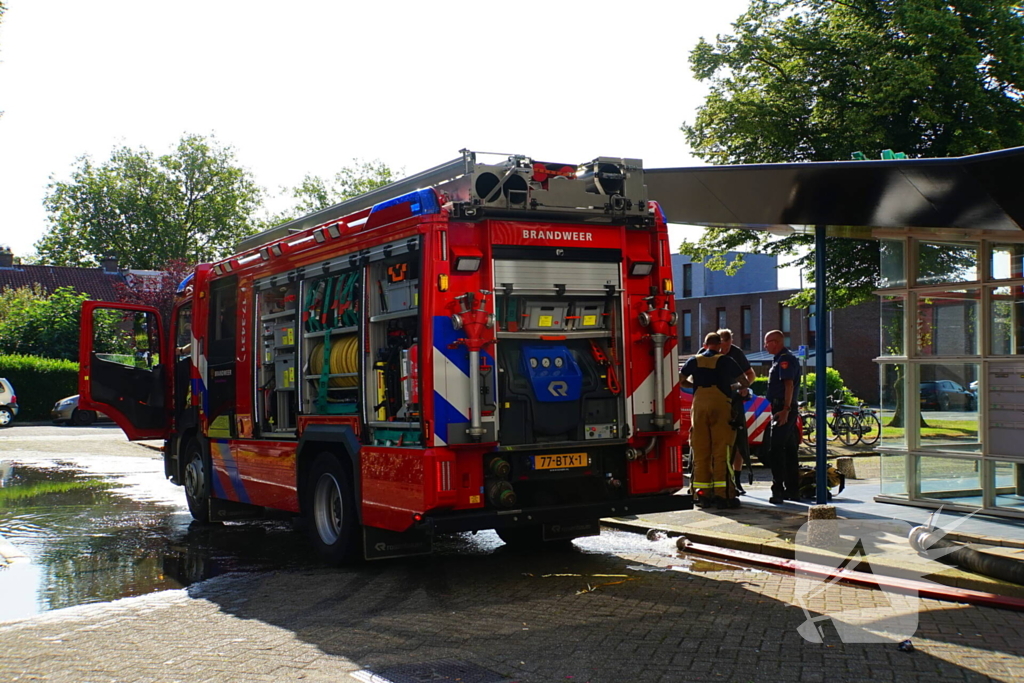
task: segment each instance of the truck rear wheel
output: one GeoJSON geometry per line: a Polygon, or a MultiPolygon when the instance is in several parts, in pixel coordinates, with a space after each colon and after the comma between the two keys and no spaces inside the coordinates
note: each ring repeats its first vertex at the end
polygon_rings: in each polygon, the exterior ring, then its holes
{"type": "Polygon", "coordinates": [[[357,521],[352,485],[347,470],[332,453],[318,454],[310,469],[306,489],[307,500],[304,508],[307,519],[307,526],[313,543],[319,552],[328,562],[338,565],[358,558],[360,526],[357,521]]]}
{"type": "Polygon", "coordinates": [[[209,461],[198,441],[193,438],[188,444],[184,452],[186,465],[185,469],[184,484],[186,499],[190,513],[195,520],[201,523],[210,523],[210,504],[212,481],[212,472],[209,461]]]}

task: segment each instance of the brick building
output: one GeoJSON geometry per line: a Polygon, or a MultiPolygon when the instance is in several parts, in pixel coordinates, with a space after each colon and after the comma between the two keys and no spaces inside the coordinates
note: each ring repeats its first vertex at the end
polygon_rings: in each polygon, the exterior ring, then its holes
{"type": "MultiPolygon", "coordinates": [[[[677,283],[681,283],[685,277],[698,281],[705,295],[684,296],[685,288],[677,284],[676,310],[679,318],[678,329],[681,356],[692,354],[700,348],[704,334],[725,327],[733,331],[735,344],[743,350],[759,376],[767,373],[772,358],[763,350],[763,337],[769,330],[778,329],[784,333],[786,346],[795,351],[802,344],[809,349],[808,367],[813,365],[816,343],[812,310],[785,307],[782,302],[796,293],[798,289],[778,290],[774,257],[746,254],[747,264],[733,277],[718,271],[711,271],[681,255],[673,257],[674,270],[678,264],[677,283]],[[723,293],[724,286],[715,287],[717,280],[728,277],[731,292],[723,293]],[[755,268],[745,273],[752,263],[755,268]]],[[[862,400],[876,405],[879,399],[879,370],[873,359],[879,355],[880,333],[879,303],[868,302],[829,313],[831,338],[825,346],[828,350],[828,365],[837,369],[852,392],[862,400]],[[838,347],[831,340],[841,340],[838,347]]]]}

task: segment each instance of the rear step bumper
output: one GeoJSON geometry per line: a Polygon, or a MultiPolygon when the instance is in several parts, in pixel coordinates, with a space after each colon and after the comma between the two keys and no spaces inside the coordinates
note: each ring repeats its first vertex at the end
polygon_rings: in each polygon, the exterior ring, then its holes
{"type": "Polygon", "coordinates": [[[430,528],[434,533],[447,533],[491,529],[520,527],[557,522],[585,521],[610,517],[623,517],[636,515],[693,509],[692,495],[682,495],[659,495],[633,498],[624,500],[500,511],[449,512],[425,515],[420,525],[430,528]]]}

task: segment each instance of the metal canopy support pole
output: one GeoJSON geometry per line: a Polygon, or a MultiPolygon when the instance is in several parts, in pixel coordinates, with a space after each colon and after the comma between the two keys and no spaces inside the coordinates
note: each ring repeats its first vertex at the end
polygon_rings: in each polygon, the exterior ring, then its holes
{"type": "Polygon", "coordinates": [[[827,415],[826,397],[827,387],[828,316],[826,306],[826,225],[815,225],[815,285],[816,305],[815,316],[816,420],[816,501],[819,506],[827,503],[827,415]]]}

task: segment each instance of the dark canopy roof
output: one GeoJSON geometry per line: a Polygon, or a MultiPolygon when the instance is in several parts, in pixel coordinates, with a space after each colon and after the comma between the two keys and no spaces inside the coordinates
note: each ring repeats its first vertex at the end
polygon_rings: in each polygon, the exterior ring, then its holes
{"type": "Polygon", "coordinates": [[[659,202],[670,222],[700,225],[757,227],[792,225],[862,226],[880,228],[961,228],[967,230],[1015,231],[1024,229],[1024,147],[955,158],[714,166],[644,170],[649,197],[659,202]]]}

